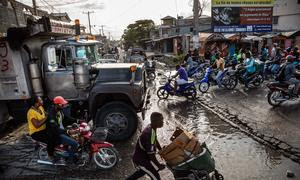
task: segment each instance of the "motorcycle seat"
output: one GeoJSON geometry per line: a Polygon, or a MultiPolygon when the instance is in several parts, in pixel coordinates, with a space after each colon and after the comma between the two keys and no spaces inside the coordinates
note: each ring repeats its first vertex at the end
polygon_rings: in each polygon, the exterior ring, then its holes
{"type": "Polygon", "coordinates": [[[288,82],[282,81],[278,81],[270,83],[270,85],[281,87],[285,88],[289,86],[290,84],[288,82]]]}

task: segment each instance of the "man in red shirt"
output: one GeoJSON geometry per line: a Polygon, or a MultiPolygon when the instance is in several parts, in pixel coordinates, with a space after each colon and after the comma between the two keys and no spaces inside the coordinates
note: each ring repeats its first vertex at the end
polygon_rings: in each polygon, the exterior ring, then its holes
{"type": "Polygon", "coordinates": [[[156,132],[157,128],[159,128],[163,127],[163,116],[161,113],[157,112],[153,112],[151,115],[151,124],[146,127],[138,139],[136,144],[136,148],[132,159],[134,164],[137,169],[137,171],[129,177],[128,176],[127,180],[135,180],[140,178],[147,174],[151,179],[152,180],[160,180],[160,176],[158,172],[160,170],[164,169],[165,165],[159,163],[155,156],[156,152],[156,149],[161,150],[161,146],[157,140],[156,132]],[[159,169],[157,169],[152,165],[154,164],[159,169]]]}

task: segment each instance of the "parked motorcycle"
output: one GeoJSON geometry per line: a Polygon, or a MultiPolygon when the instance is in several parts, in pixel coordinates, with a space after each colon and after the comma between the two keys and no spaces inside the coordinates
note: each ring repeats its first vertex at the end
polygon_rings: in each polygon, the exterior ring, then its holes
{"type": "MultiPolygon", "coordinates": [[[[229,79],[227,83],[225,84],[229,84],[230,88],[230,89],[234,89],[237,85],[239,81],[240,84],[245,84],[245,82],[243,76],[245,74],[246,70],[245,66],[241,64],[239,66],[238,64],[235,71],[231,71],[225,76],[229,76],[230,77],[226,77],[229,79]]],[[[253,85],[257,87],[261,85],[263,82],[264,81],[263,72],[262,68],[257,68],[256,72],[248,76],[248,85],[253,85]]]]}
{"type": "MultiPolygon", "coordinates": [[[[217,81],[212,77],[213,73],[215,73],[214,69],[212,67],[208,67],[206,70],[206,72],[203,79],[199,82],[199,89],[202,93],[206,93],[209,89],[209,87],[213,85],[217,85],[217,81]]],[[[228,71],[228,69],[225,69],[220,78],[221,78],[221,82],[223,86],[227,89],[232,89],[237,85],[235,84],[232,85],[232,83],[235,83],[235,81],[233,82],[229,82],[234,80],[228,76],[225,77],[228,71]]]]}
{"type": "Polygon", "coordinates": [[[195,99],[197,95],[196,87],[194,82],[185,84],[183,85],[179,85],[179,87],[174,94],[174,88],[172,84],[171,85],[172,79],[168,79],[168,81],[164,84],[166,85],[161,86],[157,91],[157,95],[159,99],[166,99],[170,96],[168,95],[175,96],[186,96],[184,97],[195,99]]]}
{"type": "Polygon", "coordinates": [[[56,164],[49,160],[47,150],[47,145],[37,141],[38,155],[39,158],[38,163],[48,165],[76,166],[77,167],[92,165],[94,167],[105,170],[115,167],[119,160],[117,152],[113,145],[105,141],[107,134],[107,129],[99,127],[92,132],[90,126],[86,122],[82,122],[79,124],[75,123],[71,126],[68,126],[66,129],[72,131],[72,134],[68,134],[77,141],[80,145],[80,151],[75,154],[76,157],[68,151],[69,147],[63,144],[56,147],[54,153],[55,158],[59,159],[63,159],[66,163],[60,164],[61,163],[56,164]]]}
{"type": "Polygon", "coordinates": [[[283,82],[278,82],[278,81],[276,82],[271,82],[267,84],[267,86],[269,89],[268,96],[267,94],[268,102],[269,104],[273,106],[278,106],[282,103],[286,101],[293,101],[298,99],[300,94],[300,89],[297,96],[291,94],[293,93],[290,92],[293,92],[295,87],[295,85],[291,85],[287,83],[283,82]]]}
{"type": "Polygon", "coordinates": [[[203,78],[205,73],[205,69],[211,64],[205,62],[203,63],[199,64],[189,69],[188,69],[187,73],[189,78],[193,77],[193,78],[197,79],[201,79],[203,78]]]}

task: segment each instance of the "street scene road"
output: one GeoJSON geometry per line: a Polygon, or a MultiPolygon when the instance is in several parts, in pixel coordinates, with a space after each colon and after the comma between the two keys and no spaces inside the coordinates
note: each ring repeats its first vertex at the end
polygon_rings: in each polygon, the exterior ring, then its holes
{"type": "Polygon", "coordinates": [[[300,1],[292,0],[182,0],[146,1],[66,0],[62,1],[26,0],[0,0],[0,179],[68,179],[73,180],[98,179],[121,180],[182,180],[279,180],[300,179],[300,17],[300,1]]]}

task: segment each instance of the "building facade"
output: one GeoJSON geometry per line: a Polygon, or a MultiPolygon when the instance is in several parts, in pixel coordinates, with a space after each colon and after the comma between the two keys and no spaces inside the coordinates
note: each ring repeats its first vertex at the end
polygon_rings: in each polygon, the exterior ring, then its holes
{"type": "Polygon", "coordinates": [[[273,13],[273,31],[291,31],[300,30],[300,0],[275,0],[274,4],[273,13]]]}
{"type": "MultiPolygon", "coordinates": [[[[157,26],[154,30],[150,32],[150,40],[147,47],[152,46],[152,48],[146,48],[162,53],[181,54],[186,52],[191,49],[191,42],[194,31],[193,18],[192,16],[186,18],[180,17],[175,18],[170,16],[165,16],[167,17],[162,18],[162,24],[157,26]]],[[[211,17],[204,15],[199,17],[199,23],[200,25],[199,32],[211,32],[211,17]]]]}

